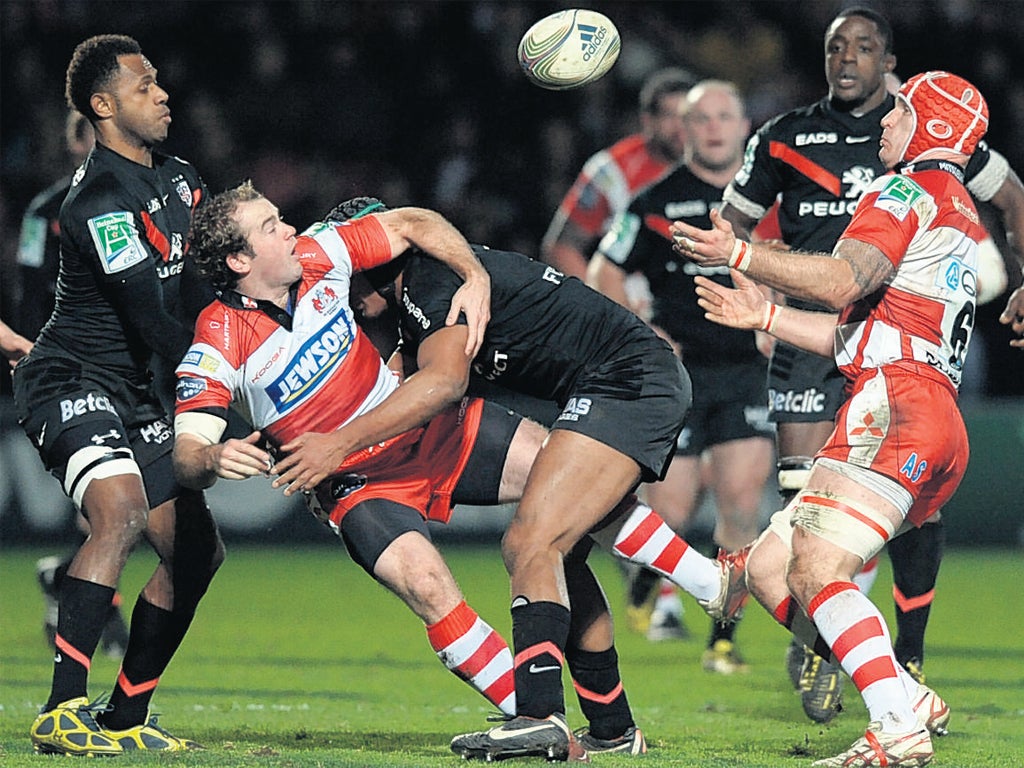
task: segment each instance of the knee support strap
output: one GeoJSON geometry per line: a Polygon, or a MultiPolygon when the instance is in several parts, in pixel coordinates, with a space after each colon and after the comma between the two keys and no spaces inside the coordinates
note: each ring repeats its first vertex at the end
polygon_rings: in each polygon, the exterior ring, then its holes
{"type": "Polygon", "coordinates": [[[778,491],[787,503],[799,491],[805,487],[808,481],[813,463],[813,458],[808,456],[781,456],[777,462],[777,475],[778,491]]]}

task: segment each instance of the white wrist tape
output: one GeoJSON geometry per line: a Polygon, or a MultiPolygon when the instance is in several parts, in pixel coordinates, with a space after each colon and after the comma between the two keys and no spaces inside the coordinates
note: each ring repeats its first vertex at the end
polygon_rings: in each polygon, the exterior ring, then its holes
{"type": "Polygon", "coordinates": [[[773,333],[774,325],[778,316],[780,308],[777,304],[770,302],[766,302],[764,308],[764,314],[760,330],[764,331],[768,333],[773,333]]]}
{"type": "Polygon", "coordinates": [[[729,258],[728,266],[741,272],[745,272],[749,267],[751,261],[752,245],[736,237],[731,255],[729,258]]]}

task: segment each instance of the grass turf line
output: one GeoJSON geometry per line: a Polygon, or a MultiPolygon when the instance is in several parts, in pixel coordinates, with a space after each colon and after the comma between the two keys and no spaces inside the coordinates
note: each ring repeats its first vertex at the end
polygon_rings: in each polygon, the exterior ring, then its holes
{"type": "MultiPolygon", "coordinates": [[[[118,765],[148,765],[169,760],[180,766],[269,766],[289,768],[328,766],[452,766],[462,764],[446,747],[454,733],[486,727],[487,702],[443,669],[430,649],[422,626],[405,607],[351,562],[339,546],[301,548],[230,547],[228,559],[201,606],[195,624],[164,678],[152,704],[169,730],[205,743],[207,751],[170,756],[134,754],[117,757],[118,765]]],[[[738,645],[753,669],[750,674],[727,678],[702,672],[698,663],[709,621],[688,597],[686,621],[693,638],[685,642],[652,644],[621,627],[617,641],[629,700],[652,748],[647,765],[668,766],[796,768],[845,749],[863,730],[867,716],[851,683],[845,685],[847,711],[825,728],[806,721],[781,665],[788,636],[754,605],[738,630],[738,645]]],[[[937,740],[935,766],[1009,768],[1024,765],[1024,711],[1019,703],[1024,684],[1024,600],[1020,593],[1021,553],[1008,550],[953,550],[945,555],[930,627],[926,668],[930,682],[953,706],[952,736],[937,740]]],[[[36,549],[0,550],[3,587],[0,608],[0,764],[14,768],[39,765],[46,759],[32,754],[27,729],[47,693],[51,665],[41,632],[42,602],[33,571],[36,558],[52,552],[36,549]]],[[[496,547],[444,547],[471,604],[508,638],[508,586],[496,547]]],[[[616,613],[622,613],[623,589],[616,565],[598,551],[591,557],[616,613]]],[[[141,551],[130,560],[123,583],[127,613],[155,560],[141,551]]],[[[91,695],[109,692],[118,664],[97,653],[91,675],[91,695]]],[[[886,559],[872,595],[893,628],[888,564],[886,559]]],[[[583,724],[571,687],[566,698],[571,725],[583,724]]],[[[593,760],[612,766],[633,762],[627,757],[597,756],[593,760]]]]}

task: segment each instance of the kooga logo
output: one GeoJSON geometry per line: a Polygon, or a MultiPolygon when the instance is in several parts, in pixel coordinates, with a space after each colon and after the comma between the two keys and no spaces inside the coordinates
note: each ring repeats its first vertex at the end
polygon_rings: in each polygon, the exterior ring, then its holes
{"type": "Polygon", "coordinates": [[[314,336],[303,345],[289,362],[284,373],[266,387],[265,391],[279,413],[283,413],[298,403],[322,381],[327,378],[336,366],[345,356],[351,347],[354,334],[343,309],[314,336]]]}

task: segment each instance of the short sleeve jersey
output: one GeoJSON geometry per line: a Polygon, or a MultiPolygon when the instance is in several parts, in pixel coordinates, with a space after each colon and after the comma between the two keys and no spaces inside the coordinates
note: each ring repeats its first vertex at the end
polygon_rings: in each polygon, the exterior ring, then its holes
{"type": "MultiPolygon", "coordinates": [[[[553,268],[520,254],[473,247],[491,278],[491,316],[482,347],[472,362],[472,376],[517,392],[564,405],[581,374],[593,370],[631,344],[657,337],[632,313],[573,278],[567,278],[553,268]]],[[[452,297],[462,282],[446,265],[421,256],[413,256],[403,274],[401,322],[404,342],[413,352],[423,340],[445,325],[452,297]]]]}
{"type": "Polygon", "coordinates": [[[841,371],[852,381],[865,370],[888,365],[911,365],[918,373],[928,373],[958,387],[974,321],[977,270],[977,244],[986,236],[976,210],[962,181],[961,169],[949,163],[932,161],[915,164],[901,173],[882,176],[870,185],[843,237],[869,243],[882,251],[897,268],[891,284],[847,307],[840,316],[836,332],[836,359],[841,371]]]}
{"type": "Polygon", "coordinates": [[[372,216],[343,224],[317,223],[297,238],[296,248],[302,264],[302,277],[292,288],[292,313],[288,312],[267,301],[255,300],[231,289],[203,310],[197,320],[193,344],[177,370],[176,413],[203,411],[226,419],[229,406],[234,407],[253,428],[260,430],[274,443],[282,444],[307,431],[331,432],[380,403],[398,384],[397,378],[387,367],[378,352],[358,326],[348,300],[352,272],[373,268],[391,259],[391,248],[380,224],[372,216]]]}
{"type": "Polygon", "coordinates": [[[666,174],[673,165],[655,157],[650,152],[644,136],[635,133],[596,153],[587,160],[573,185],[562,200],[546,237],[554,239],[566,221],[570,221],[595,242],[605,233],[616,215],[625,209],[631,198],[638,192],[666,174]]]}
{"type": "Polygon", "coordinates": [[[685,166],[679,166],[666,177],[642,192],[630,203],[626,212],[617,217],[612,227],[601,241],[598,252],[628,273],[642,273],[650,286],[653,297],[651,322],[668,333],[680,346],[685,363],[716,364],[742,362],[760,358],[753,333],[723,327],[707,321],[697,302],[693,279],[695,275],[701,274],[723,285],[731,286],[727,268],[701,267],[676,254],[669,228],[672,222],[680,220],[697,227],[710,228],[710,211],[721,207],[722,189],[702,181],[685,166]]]}
{"type": "MultiPolygon", "coordinates": [[[[71,188],[60,210],[60,264],[54,312],[41,334],[31,356],[57,355],[75,358],[120,379],[143,385],[149,378],[148,366],[153,352],[131,323],[130,314],[144,308],[126,306],[130,298],[118,290],[127,278],[142,276],[159,282],[159,292],[169,313],[176,314],[180,308],[181,275],[184,269],[187,238],[193,211],[205,198],[206,188],[195,169],[184,160],[154,151],[152,168],[136,163],[101,145],[97,145],[73,177],[71,188]]],[[[168,329],[167,338],[178,337],[187,340],[185,327],[176,323],[168,329]]]]}

